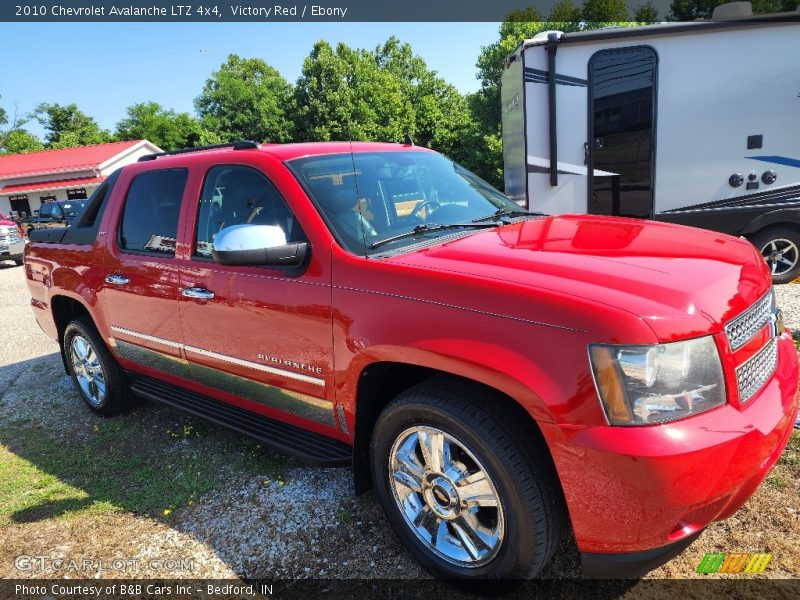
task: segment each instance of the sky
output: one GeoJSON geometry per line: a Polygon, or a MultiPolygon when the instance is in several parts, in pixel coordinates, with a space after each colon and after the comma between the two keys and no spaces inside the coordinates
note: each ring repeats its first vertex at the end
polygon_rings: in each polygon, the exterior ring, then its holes
{"type": "MultiPolygon", "coordinates": [[[[40,102],[73,103],[97,120],[101,127],[112,130],[125,115],[125,108],[137,102],[154,101],[180,112],[193,112],[193,100],[200,92],[205,81],[230,53],[264,59],[292,83],[299,77],[303,61],[316,40],[324,39],[334,44],[341,41],[351,46],[371,49],[392,35],[410,43],[417,54],[422,56],[429,66],[463,93],[479,89],[475,64],[481,47],[497,41],[499,23],[156,23],[150,24],[135,23],[2,23],[0,27],[3,50],[0,59],[0,105],[9,112],[28,113],[40,102]]],[[[43,129],[33,120],[25,127],[41,136],[43,129]]]]}

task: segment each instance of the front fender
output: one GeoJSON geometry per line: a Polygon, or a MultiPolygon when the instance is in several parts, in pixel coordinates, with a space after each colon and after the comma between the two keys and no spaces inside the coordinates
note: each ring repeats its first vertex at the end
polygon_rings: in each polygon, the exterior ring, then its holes
{"type": "Polygon", "coordinates": [[[542,398],[558,394],[558,383],[549,375],[541,370],[531,359],[508,348],[474,340],[426,339],[424,347],[378,345],[367,348],[355,355],[337,383],[337,396],[350,417],[355,418],[355,404],[361,375],[369,366],[379,363],[396,363],[426,368],[471,380],[495,389],[514,399],[537,421],[555,422],[556,418],[542,398]]]}

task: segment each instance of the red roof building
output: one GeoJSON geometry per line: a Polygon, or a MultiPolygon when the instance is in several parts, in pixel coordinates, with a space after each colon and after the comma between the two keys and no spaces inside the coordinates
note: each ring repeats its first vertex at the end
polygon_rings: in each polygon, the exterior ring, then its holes
{"type": "Polygon", "coordinates": [[[21,154],[0,156],[0,212],[7,215],[12,211],[31,215],[44,203],[49,201],[86,198],[116,169],[136,161],[143,155],[162,151],[148,140],[135,140],[21,154]]]}

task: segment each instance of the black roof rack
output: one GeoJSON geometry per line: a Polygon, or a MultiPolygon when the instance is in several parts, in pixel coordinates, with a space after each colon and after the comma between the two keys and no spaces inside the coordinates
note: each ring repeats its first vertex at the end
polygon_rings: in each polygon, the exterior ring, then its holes
{"type": "Polygon", "coordinates": [[[258,142],[246,140],[234,142],[181,149],[145,155],[139,158],[138,162],[154,160],[163,156],[177,155],[215,149],[230,148],[234,150],[257,149],[261,146],[258,142]]]}

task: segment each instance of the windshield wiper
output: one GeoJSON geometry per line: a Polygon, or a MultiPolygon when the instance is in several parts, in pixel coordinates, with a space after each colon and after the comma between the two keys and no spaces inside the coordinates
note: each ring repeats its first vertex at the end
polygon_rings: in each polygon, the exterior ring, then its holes
{"type": "Polygon", "coordinates": [[[543,213],[532,212],[520,209],[520,210],[504,208],[500,208],[492,214],[472,220],[473,223],[478,223],[491,220],[498,220],[504,217],[529,216],[541,216],[543,213]]]}
{"type": "Polygon", "coordinates": [[[412,230],[383,239],[372,243],[368,248],[374,249],[383,245],[399,240],[427,233],[449,229],[466,228],[487,228],[496,227],[496,223],[485,223],[472,222],[468,223],[437,224],[425,225],[418,225],[412,230]]]}

